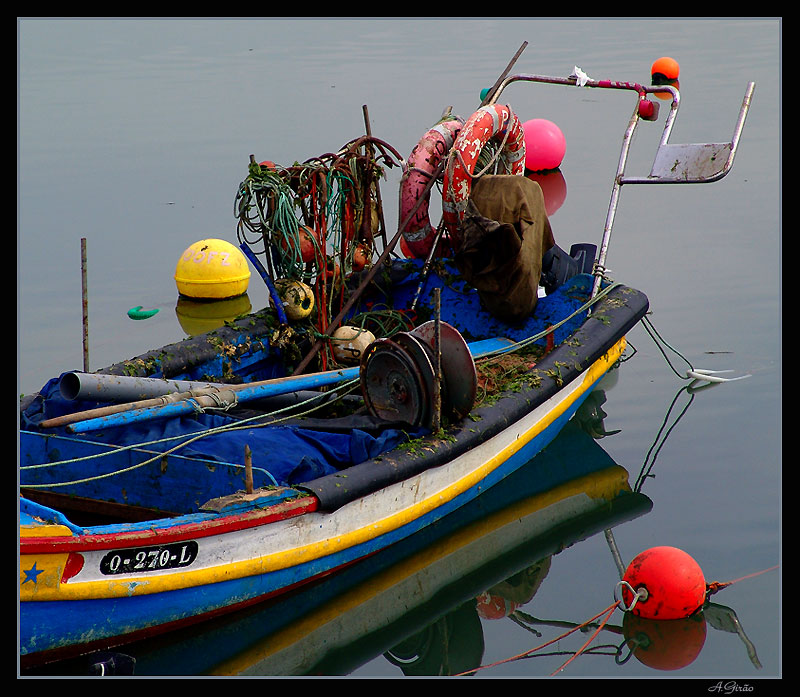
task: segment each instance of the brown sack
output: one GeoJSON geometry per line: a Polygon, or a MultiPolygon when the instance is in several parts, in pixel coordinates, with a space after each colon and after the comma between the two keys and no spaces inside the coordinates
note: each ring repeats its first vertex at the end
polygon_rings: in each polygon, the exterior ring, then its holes
{"type": "Polygon", "coordinates": [[[487,175],[475,180],[460,229],[462,243],[454,258],[455,264],[467,282],[475,287],[486,309],[501,320],[511,323],[519,322],[534,310],[538,297],[538,289],[543,254],[555,244],[545,207],[542,191],[538,183],[519,175],[487,175]]]}

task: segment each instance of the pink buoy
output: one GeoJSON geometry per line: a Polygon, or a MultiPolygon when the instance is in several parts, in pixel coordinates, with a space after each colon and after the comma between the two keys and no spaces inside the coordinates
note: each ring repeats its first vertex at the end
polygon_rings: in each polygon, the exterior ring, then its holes
{"type": "Polygon", "coordinates": [[[566,151],[566,140],[560,128],[551,121],[544,119],[532,119],[522,124],[525,142],[525,165],[527,170],[536,172],[556,169],[561,165],[566,151]]]}
{"type": "MultiPolygon", "coordinates": [[[[643,588],[646,592],[636,603],[631,611],[634,615],[650,619],[666,620],[687,618],[704,604],[706,592],[706,585],[703,573],[696,561],[684,551],[673,547],[663,546],[649,549],[641,553],[631,561],[623,578],[636,593],[643,588]]],[[[622,590],[623,599],[629,607],[633,599],[631,592],[626,588],[622,590]]]]}

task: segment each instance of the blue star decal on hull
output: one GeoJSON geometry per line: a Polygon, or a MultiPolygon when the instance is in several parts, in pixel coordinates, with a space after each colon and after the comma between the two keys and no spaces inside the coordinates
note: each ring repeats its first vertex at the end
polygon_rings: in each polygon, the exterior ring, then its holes
{"type": "Polygon", "coordinates": [[[35,585],[37,583],[38,575],[44,571],[37,569],[36,563],[36,561],[31,569],[22,569],[26,577],[22,584],[23,585],[29,581],[33,581],[35,585]]]}

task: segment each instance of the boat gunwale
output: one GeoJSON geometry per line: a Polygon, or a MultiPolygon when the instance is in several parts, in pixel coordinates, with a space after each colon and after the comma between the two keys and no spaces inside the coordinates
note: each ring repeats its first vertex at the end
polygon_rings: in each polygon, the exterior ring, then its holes
{"type": "MultiPolygon", "coordinates": [[[[277,502],[268,506],[234,513],[209,513],[209,518],[202,521],[180,522],[181,517],[175,518],[175,525],[165,528],[152,528],[101,533],[93,533],[71,536],[24,536],[20,538],[20,555],[33,554],[88,551],[116,548],[134,547],[144,543],[156,542],[164,544],[207,537],[257,527],[317,511],[317,499],[298,491],[298,497],[277,502]]],[[[143,524],[153,524],[149,521],[143,524]]],[[[186,517],[198,515],[190,514],[186,517]]]]}

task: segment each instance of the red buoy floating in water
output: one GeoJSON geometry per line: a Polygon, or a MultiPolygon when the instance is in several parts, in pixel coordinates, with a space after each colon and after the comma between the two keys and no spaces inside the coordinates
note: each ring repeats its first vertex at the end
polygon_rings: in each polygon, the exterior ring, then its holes
{"type": "MultiPolygon", "coordinates": [[[[631,561],[623,578],[637,593],[642,587],[646,591],[631,610],[634,615],[650,619],[666,620],[687,618],[705,603],[706,585],[703,573],[696,561],[685,552],[674,547],[663,546],[649,549],[641,553],[631,561]]],[[[624,601],[629,607],[633,599],[629,589],[623,588],[622,594],[624,601]]]]}

